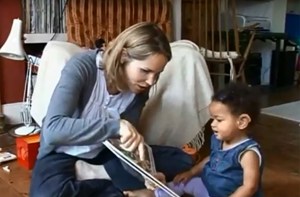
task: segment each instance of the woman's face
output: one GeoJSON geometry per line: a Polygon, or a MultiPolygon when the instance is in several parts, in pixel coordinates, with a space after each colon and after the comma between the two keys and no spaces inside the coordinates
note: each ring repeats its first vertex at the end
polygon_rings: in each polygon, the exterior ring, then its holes
{"type": "Polygon", "coordinates": [[[153,54],[148,57],[144,60],[131,60],[125,67],[125,73],[127,77],[127,81],[129,89],[133,92],[137,94],[143,92],[147,90],[153,85],[155,84],[160,74],[164,69],[164,68],[168,61],[166,57],[164,55],[160,54],[153,54]]]}

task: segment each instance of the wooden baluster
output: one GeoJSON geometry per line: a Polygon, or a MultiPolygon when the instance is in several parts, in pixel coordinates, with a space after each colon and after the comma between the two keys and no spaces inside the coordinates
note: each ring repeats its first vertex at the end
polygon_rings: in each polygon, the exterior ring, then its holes
{"type": "Polygon", "coordinates": [[[239,41],[239,35],[237,23],[236,16],[236,4],[235,0],[231,0],[232,5],[231,10],[232,8],[232,16],[233,22],[234,36],[235,46],[235,50],[240,56],[239,41]]]}
{"type": "Polygon", "coordinates": [[[208,0],[205,0],[205,57],[207,57],[208,41],[208,0]]]}
{"type": "Polygon", "coordinates": [[[217,10],[218,14],[218,29],[219,45],[219,51],[221,55],[222,49],[222,35],[221,20],[221,0],[218,0],[218,12],[217,10]]]}
{"type": "Polygon", "coordinates": [[[214,47],[214,39],[215,35],[214,22],[215,18],[214,20],[214,9],[215,3],[214,5],[215,0],[211,0],[211,50],[213,51],[212,56],[214,58],[215,58],[214,47]]]}
{"type": "Polygon", "coordinates": [[[196,32],[196,30],[194,28],[196,24],[196,0],[193,0],[193,2],[192,7],[193,5],[192,11],[193,15],[192,13],[192,26],[193,30],[192,32],[193,42],[195,42],[197,37],[196,32]]]}
{"type": "MultiPolygon", "coordinates": [[[[229,23],[228,19],[229,21],[228,15],[230,15],[228,3],[228,0],[225,0],[224,10],[225,16],[225,21],[224,25],[225,24],[226,40],[226,49],[228,56],[229,54],[229,25],[228,21],[229,23]]],[[[225,58],[224,56],[223,58],[225,58]]]]}
{"type": "Polygon", "coordinates": [[[202,26],[202,4],[201,0],[198,0],[198,17],[199,15],[198,20],[198,46],[201,46],[199,47],[203,46],[202,35],[203,29],[201,28],[202,26]]]}

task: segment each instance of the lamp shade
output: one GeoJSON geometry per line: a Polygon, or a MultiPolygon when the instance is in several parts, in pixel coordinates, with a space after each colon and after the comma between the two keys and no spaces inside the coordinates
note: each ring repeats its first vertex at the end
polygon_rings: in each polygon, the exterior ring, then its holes
{"type": "Polygon", "coordinates": [[[19,19],[14,19],[13,22],[13,24],[9,35],[6,41],[0,50],[0,56],[2,56],[9,59],[16,60],[23,60],[25,59],[24,48],[23,50],[22,31],[22,21],[19,19]]]}

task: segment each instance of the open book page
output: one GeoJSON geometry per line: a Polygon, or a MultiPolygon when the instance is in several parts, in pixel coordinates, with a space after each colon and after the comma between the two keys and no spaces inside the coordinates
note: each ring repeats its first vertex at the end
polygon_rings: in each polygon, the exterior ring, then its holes
{"type": "Polygon", "coordinates": [[[126,151],[120,147],[120,141],[117,139],[111,139],[106,141],[102,143],[113,153],[120,159],[122,164],[124,167],[128,172],[142,181],[147,181],[147,183],[152,185],[153,189],[158,187],[165,191],[171,197],[179,197],[178,195],[171,190],[165,185],[153,176],[151,175],[156,172],[155,165],[151,147],[146,144],[145,145],[145,160],[141,162],[140,156],[137,150],[133,152],[130,152],[126,151]]]}

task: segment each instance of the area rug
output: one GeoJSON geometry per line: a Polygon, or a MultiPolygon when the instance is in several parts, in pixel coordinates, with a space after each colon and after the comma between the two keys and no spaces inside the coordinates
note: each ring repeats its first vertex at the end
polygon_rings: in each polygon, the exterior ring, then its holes
{"type": "Polygon", "coordinates": [[[300,122],[300,101],[294,101],[296,102],[292,102],[280,105],[272,106],[267,108],[263,108],[262,111],[263,114],[267,114],[268,115],[277,117],[294,121],[299,122],[300,122]]]}

